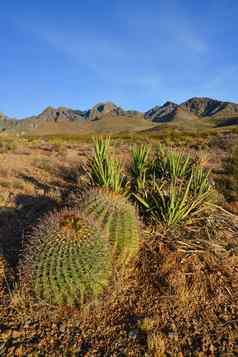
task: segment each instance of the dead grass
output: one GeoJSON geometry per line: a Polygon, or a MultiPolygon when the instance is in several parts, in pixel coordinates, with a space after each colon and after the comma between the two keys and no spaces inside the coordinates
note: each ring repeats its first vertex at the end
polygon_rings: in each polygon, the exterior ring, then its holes
{"type": "Polygon", "coordinates": [[[4,309],[1,319],[7,332],[11,327],[13,335],[2,336],[2,341],[8,341],[5,349],[6,353],[16,353],[21,346],[21,354],[39,353],[51,356],[63,355],[63,353],[94,356],[147,356],[181,355],[204,356],[226,354],[236,355],[238,351],[238,308],[237,301],[238,269],[237,222],[225,215],[220,215],[205,219],[199,224],[174,230],[167,230],[154,235],[148,233],[141,246],[139,256],[132,262],[127,271],[120,275],[97,302],[88,306],[83,310],[50,307],[46,305],[36,305],[17,288],[11,297],[10,304],[4,309]]]}
{"type": "Polygon", "coordinates": [[[0,245],[0,297],[2,297],[4,285],[7,278],[7,265],[3,250],[2,245],[0,245]]]}
{"type": "Polygon", "coordinates": [[[151,317],[142,322],[141,329],[147,333],[147,341],[152,354],[156,356],[162,356],[164,352],[174,355],[178,353],[205,356],[220,353],[238,353],[238,307],[237,303],[238,291],[238,272],[237,268],[238,260],[237,227],[232,224],[227,217],[214,217],[212,222],[203,222],[203,226],[188,227],[179,232],[167,231],[162,233],[146,242],[138,261],[137,269],[139,280],[143,288],[143,294],[142,301],[147,301],[146,315],[151,317]],[[159,300],[154,300],[156,295],[159,300]]]}
{"type": "MultiPolygon", "coordinates": [[[[144,232],[145,238],[141,246],[139,256],[131,265],[126,274],[117,278],[95,305],[88,306],[84,311],[73,309],[35,305],[28,297],[23,294],[18,285],[17,266],[24,237],[41,216],[55,208],[70,203],[70,199],[78,189],[87,186],[87,169],[84,155],[91,152],[90,137],[53,136],[48,138],[42,137],[22,138],[27,155],[19,148],[1,153],[0,168],[0,181],[10,182],[0,189],[0,241],[3,245],[5,258],[13,270],[8,282],[9,289],[5,284],[4,297],[0,303],[0,355],[7,356],[62,356],[66,355],[93,356],[223,356],[238,355],[238,252],[237,248],[238,224],[234,218],[221,214],[198,220],[191,226],[160,231],[156,233],[144,232]],[[47,161],[47,166],[38,165],[42,159],[47,161]]],[[[222,161],[228,157],[228,152],[220,148],[215,134],[211,137],[202,132],[199,138],[192,134],[176,135],[171,135],[166,139],[171,147],[185,146],[192,156],[203,143],[207,157],[203,161],[203,165],[210,168],[219,167],[222,161]]],[[[125,163],[128,158],[128,149],[132,143],[150,142],[154,146],[163,141],[164,133],[150,135],[146,134],[116,135],[112,139],[116,144],[116,151],[125,163]]]]}

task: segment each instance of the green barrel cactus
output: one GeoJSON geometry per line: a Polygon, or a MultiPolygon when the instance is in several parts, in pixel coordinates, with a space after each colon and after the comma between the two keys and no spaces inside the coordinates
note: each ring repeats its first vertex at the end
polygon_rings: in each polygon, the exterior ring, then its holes
{"type": "Polygon", "coordinates": [[[85,215],[88,215],[104,229],[106,230],[109,241],[112,248],[113,257],[117,258],[118,262],[125,262],[137,253],[139,246],[139,224],[136,212],[134,206],[129,203],[127,199],[118,193],[113,192],[103,189],[93,189],[87,193],[82,200],[80,206],[85,215]]]}
{"type": "Polygon", "coordinates": [[[36,227],[31,236],[26,250],[21,272],[23,282],[32,292],[37,297],[49,303],[54,304],[79,305],[90,299],[95,298],[106,286],[110,277],[111,267],[111,257],[110,246],[100,232],[97,226],[81,215],[78,210],[68,210],[66,209],[58,213],[54,213],[44,220],[36,227]]]}

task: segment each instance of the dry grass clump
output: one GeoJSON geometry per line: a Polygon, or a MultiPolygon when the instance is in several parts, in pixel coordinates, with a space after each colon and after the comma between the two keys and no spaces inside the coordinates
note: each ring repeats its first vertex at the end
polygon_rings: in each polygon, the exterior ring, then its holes
{"type": "Polygon", "coordinates": [[[213,352],[238,352],[238,257],[237,227],[228,223],[226,219],[220,221],[215,217],[211,226],[211,220],[196,228],[184,228],[176,233],[170,229],[146,242],[138,259],[137,269],[138,279],[142,286],[141,304],[147,317],[141,325],[142,330],[146,332],[148,336],[147,341],[148,347],[153,355],[162,356],[164,352],[173,354],[180,353],[203,353],[203,357],[213,352]],[[214,234],[220,224],[223,234],[214,234]]]}
{"type": "Polygon", "coordinates": [[[4,294],[4,292],[7,286],[8,272],[8,266],[6,258],[4,254],[2,246],[0,241],[0,300],[3,298],[4,294]]]}
{"type": "Polygon", "coordinates": [[[3,285],[5,277],[6,263],[3,253],[3,250],[1,244],[0,247],[0,289],[2,285],[3,285]]]}
{"type": "Polygon", "coordinates": [[[16,151],[18,142],[13,139],[4,139],[6,140],[1,140],[0,145],[0,153],[5,153],[11,151],[16,151]]]}
{"type": "Polygon", "coordinates": [[[238,193],[238,145],[236,144],[231,150],[228,157],[226,157],[224,161],[222,170],[217,172],[216,179],[216,184],[217,188],[223,195],[226,201],[226,207],[231,211],[237,214],[238,210],[237,211],[238,193]]]}

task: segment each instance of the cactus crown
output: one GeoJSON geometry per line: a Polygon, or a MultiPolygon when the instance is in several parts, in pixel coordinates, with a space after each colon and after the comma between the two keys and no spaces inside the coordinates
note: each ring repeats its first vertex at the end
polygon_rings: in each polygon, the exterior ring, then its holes
{"type": "Polygon", "coordinates": [[[63,214],[62,220],[58,221],[61,229],[64,234],[60,235],[60,238],[64,240],[85,240],[90,239],[90,237],[92,233],[92,228],[90,229],[88,225],[85,225],[85,219],[83,219],[79,216],[75,216],[73,212],[67,212],[64,216],[63,214]]]}
{"type": "Polygon", "coordinates": [[[135,209],[127,200],[125,197],[117,193],[101,189],[93,189],[87,193],[82,202],[81,207],[84,214],[89,215],[100,224],[102,229],[106,229],[113,253],[114,257],[118,257],[118,261],[124,262],[131,257],[135,255],[138,250],[139,244],[139,225],[135,209]]]}
{"type": "Polygon", "coordinates": [[[108,283],[110,277],[111,265],[111,256],[109,246],[106,239],[102,237],[99,229],[84,217],[82,217],[78,210],[63,210],[62,212],[51,214],[48,218],[43,220],[35,230],[29,242],[26,252],[22,272],[22,277],[29,287],[35,296],[52,304],[58,304],[77,305],[95,297],[99,294],[108,283]]]}

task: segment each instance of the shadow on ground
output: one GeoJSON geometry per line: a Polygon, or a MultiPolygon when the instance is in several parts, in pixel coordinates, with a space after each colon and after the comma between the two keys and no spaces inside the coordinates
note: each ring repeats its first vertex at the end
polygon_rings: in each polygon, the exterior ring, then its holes
{"type": "Polygon", "coordinates": [[[15,208],[3,207],[0,208],[0,242],[2,245],[4,253],[9,264],[14,269],[15,269],[20,257],[23,242],[27,235],[30,234],[32,228],[44,215],[53,210],[58,208],[58,203],[52,198],[45,195],[39,196],[24,195],[20,194],[15,197],[15,208]]]}
{"type": "Polygon", "coordinates": [[[43,194],[49,193],[52,188],[51,186],[45,183],[40,182],[39,180],[32,176],[26,175],[22,175],[22,174],[18,177],[20,178],[27,182],[31,183],[36,189],[41,190],[45,193],[43,194]]]}
{"type": "Polygon", "coordinates": [[[75,197],[80,196],[88,184],[88,180],[85,167],[80,165],[76,167],[63,167],[61,166],[57,168],[57,177],[61,179],[61,185],[51,184],[45,183],[34,177],[21,174],[20,176],[24,181],[29,182],[35,187],[36,191],[43,194],[30,195],[28,194],[18,194],[10,199],[14,207],[0,207],[0,242],[6,259],[15,274],[17,270],[17,265],[21,256],[23,245],[23,243],[30,234],[32,229],[44,215],[50,212],[63,207],[70,207],[75,200],[75,197]]]}

